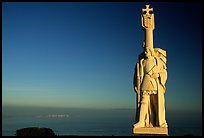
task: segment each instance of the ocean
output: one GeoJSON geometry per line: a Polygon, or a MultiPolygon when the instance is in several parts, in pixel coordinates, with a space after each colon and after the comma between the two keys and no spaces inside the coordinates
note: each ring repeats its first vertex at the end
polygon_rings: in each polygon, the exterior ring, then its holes
{"type": "MultiPolygon", "coordinates": [[[[17,129],[28,127],[43,127],[50,128],[58,135],[68,135],[91,136],[132,136],[132,126],[135,120],[135,109],[86,109],[80,108],[58,108],[20,107],[2,107],[2,136],[14,136],[17,129]]],[[[185,112],[179,113],[179,111],[173,112],[167,111],[167,120],[169,132],[169,136],[180,136],[189,135],[198,136],[202,136],[202,114],[195,112],[185,112]]]]}

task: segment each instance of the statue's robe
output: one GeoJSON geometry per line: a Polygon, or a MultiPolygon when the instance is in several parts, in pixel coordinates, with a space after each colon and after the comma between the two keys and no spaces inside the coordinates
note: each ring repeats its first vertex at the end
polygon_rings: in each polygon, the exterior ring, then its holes
{"type": "Polygon", "coordinates": [[[167,79],[167,73],[166,60],[167,62],[166,57],[166,51],[163,50],[159,48],[154,48],[154,49],[156,56],[155,56],[157,60],[157,64],[159,65],[157,65],[159,68],[159,77],[156,79],[158,87],[158,95],[157,93],[158,97],[158,118],[157,122],[160,127],[168,127],[167,124],[165,117],[165,99],[164,95],[166,90],[165,84],[167,79]]]}

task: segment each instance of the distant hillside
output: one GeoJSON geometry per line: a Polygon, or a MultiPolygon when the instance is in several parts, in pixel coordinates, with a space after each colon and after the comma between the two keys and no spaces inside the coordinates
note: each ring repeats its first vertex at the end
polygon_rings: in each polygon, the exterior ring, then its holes
{"type": "Polygon", "coordinates": [[[24,128],[16,130],[16,134],[14,135],[19,136],[56,136],[53,130],[49,128],[42,128],[34,127],[30,127],[28,128],[24,128]]]}

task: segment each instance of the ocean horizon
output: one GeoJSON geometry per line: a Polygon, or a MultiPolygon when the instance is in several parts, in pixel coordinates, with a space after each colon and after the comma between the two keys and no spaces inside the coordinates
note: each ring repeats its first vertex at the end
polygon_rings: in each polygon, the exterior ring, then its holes
{"type": "MultiPolygon", "coordinates": [[[[51,128],[55,133],[55,134],[60,136],[67,135],[92,136],[132,136],[132,126],[135,121],[135,109],[103,109],[81,108],[57,108],[35,107],[20,107],[2,106],[2,136],[14,136],[17,129],[25,128],[30,127],[42,127],[51,128]]],[[[198,136],[202,136],[202,113],[195,112],[173,111],[167,111],[167,120],[168,126],[169,136],[182,136],[189,135],[198,136]]]]}

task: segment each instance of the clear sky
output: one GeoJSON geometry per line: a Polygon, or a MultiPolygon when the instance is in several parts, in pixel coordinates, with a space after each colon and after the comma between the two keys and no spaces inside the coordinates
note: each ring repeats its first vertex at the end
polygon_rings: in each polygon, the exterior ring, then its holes
{"type": "Polygon", "coordinates": [[[144,39],[144,32],[141,27],[141,10],[147,4],[154,8],[155,19],[154,42],[154,47],[158,47],[167,51],[167,56],[168,78],[166,85],[166,109],[195,110],[202,111],[202,24],[201,3],[166,3],[149,3],[143,2],[139,3],[129,2],[113,3],[109,2],[105,3],[98,2],[58,3],[41,2],[37,3],[29,2],[2,2],[2,9],[2,104],[7,105],[57,107],[66,107],[121,108],[135,108],[135,100],[136,96],[133,87],[133,78],[135,65],[138,60],[138,56],[142,51],[142,42],[144,39]]]}

